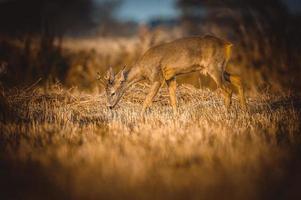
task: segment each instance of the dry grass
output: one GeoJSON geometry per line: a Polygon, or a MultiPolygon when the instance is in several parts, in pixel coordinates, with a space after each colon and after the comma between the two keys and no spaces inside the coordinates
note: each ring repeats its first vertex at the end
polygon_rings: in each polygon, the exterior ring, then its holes
{"type": "Polygon", "coordinates": [[[143,98],[148,89],[147,85],[138,84],[129,90],[115,110],[108,110],[105,106],[105,94],[88,94],[75,90],[67,90],[58,85],[52,85],[46,89],[35,87],[22,90],[10,90],[5,94],[14,119],[1,124],[1,150],[0,155],[2,195],[10,199],[67,199],[181,199],[263,199],[290,198],[298,196],[298,168],[300,160],[295,164],[294,159],[299,158],[298,153],[300,126],[300,98],[291,96],[266,94],[248,100],[249,112],[241,112],[236,98],[230,112],[227,112],[218,93],[207,90],[199,90],[187,85],[180,86],[177,95],[179,103],[179,116],[173,116],[168,101],[167,88],[162,88],[149,112],[143,118],[139,115],[143,98]]]}

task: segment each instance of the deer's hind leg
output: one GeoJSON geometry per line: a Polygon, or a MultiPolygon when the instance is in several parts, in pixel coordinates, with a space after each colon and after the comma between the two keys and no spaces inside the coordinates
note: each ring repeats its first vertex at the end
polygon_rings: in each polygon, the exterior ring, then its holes
{"type": "Polygon", "coordinates": [[[224,81],[223,76],[222,78],[223,74],[222,72],[218,70],[214,70],[214,71],[208,73],[216,83],[218,88],[221,88],[223,96],[224,96],[224,100],[226,108],[229,109],[232,103],[232,90],[228,87],[224,81]]]}
{"type": "Polygon", "coordinates": [[[232,90],[228,87],[225,85],[222,87],[221,88],[224,98],[225,105],[227,109],[229,109],[232,103],[232,90]]]}
{"type": "Polygon", "coordinates": [[[246,110],[247,109],[246,104],[245,98],[244,91],[241,79],[239,76],[230,74],[231,73],[226,72],[225,71],[223,75],[226,81],[227,81],[231,84],[237,89],[239,96],[241,106],[243,110],[246,110]]]}

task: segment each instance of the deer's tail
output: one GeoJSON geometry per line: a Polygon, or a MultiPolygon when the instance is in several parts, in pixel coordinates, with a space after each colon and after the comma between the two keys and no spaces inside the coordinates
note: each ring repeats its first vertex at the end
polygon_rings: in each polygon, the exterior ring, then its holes
{"type": "Polygon", "coordinates": [[[230,75],[227,71],[226,73],[226,69],[228,62],[230,59],[232,52],[232,48],[233,44],[229,42],[226,42],[224,46],[224,60],[222,68],[223,73],[222,77],[224,81],[229,82],[230,82],[230,75]]]}
{"type": "Polygon", "coordinates": [[[229,60],[232,54],[232,50],[233,44],[232,43],[228,43],[226,44],[225,45],[225,62],[227,63],[229,60]]]}

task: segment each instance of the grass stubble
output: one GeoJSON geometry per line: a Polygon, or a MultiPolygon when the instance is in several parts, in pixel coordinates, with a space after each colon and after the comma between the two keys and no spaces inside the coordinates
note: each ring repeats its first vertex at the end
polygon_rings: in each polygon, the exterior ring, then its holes
{"type": "Polygon", "coordinates": [[[12,89],[5,94],[13,115],[12,119],[1,123],[0,147],[1,183],[1,194],[8,199],[164,199],[271,199],[294,198],[298,196],[298,187],[301,176],[297,169],[300,165],[300,98],[289,95],[275,95],[267,93],[248,98],[249,112],[242,112],[235,96],[230,112],[225,109],[220,93],[207,90],[199,90],[188,85],[180,85],[177,92],[179,115],[173,116],[169,102],[167,88],[163,87],[154,101],[153,105],[144,117],[140,116],[142,102],[150,86],[138,83],[127,92],[115,110],[108,110],[105,105],[105,94],[87,94],[75,89],[68,90],[58,85],[51,85],[47,90],[37,87],[22,90],[12,89]]]}

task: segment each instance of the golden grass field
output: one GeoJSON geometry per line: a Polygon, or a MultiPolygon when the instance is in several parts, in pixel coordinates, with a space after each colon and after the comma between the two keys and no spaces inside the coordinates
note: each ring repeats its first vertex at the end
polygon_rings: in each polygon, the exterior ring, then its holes
{"type": "Polygon", "coordinates": [[[300,127],[300,97],[291,95],[267,92],[247,97],[249,112],[242,112],[235,95],[232,107],[228,113],[218,90],[197,89],[188,85],[180,85],[177,92],[179,107],[179,114],[174,116],[170,107],[166,85],[161,89],[152,106],[145,116],[140,116],[143,99],[149,88],[147,84],[136,84],[125,95],[115,110],[107,110],[105,94],[101,92],[87,93],[77,89],[66,89],[58,84],[52,84],[47,87],[34,86],[21,89],[11,89],[5,92],[12,119],[0,124],[1,130],[0,140],[1,144],[1,195],[8,199],[213,199],[297,199],[300,195],[300,127]]]}

